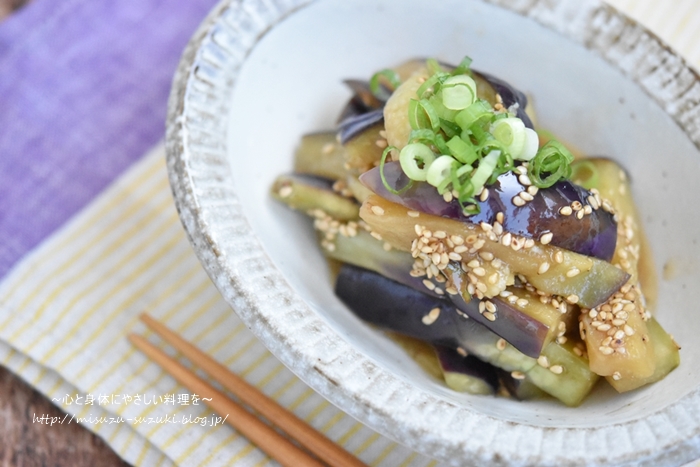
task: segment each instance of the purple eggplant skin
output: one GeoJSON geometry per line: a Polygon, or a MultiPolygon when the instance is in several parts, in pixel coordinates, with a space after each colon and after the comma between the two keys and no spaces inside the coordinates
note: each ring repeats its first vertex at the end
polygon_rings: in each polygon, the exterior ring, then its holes
{"type": "Polygon", "coordinates": [[[517,103],[518,105],[516,116],[521,119],[526,127],[534,129],[533,123],[525,111],[528,103],[526,95],[515,88],[505,81],[492,75],[480,71],[472,70],[473,73],[479,75],[488,82],[501,97],[503,103],[502,104],[506,109],[517,103]]]}
{"type": "MultiPolygon", "coordinates": [[[[512,199],[528,188],[520,183],[515,173],[507,172],[499,176],[495,183],[488,186],[489,195],[486,201],[477,201],[480,213],[465,216],[458,201],[446,202],[433,186],[423,182],[413,182],[412,186],[399,195],[391,193],[382,182],[380,168],[376,167],[361,175],[360,181],[371,190],[388,200],[417,211],[470,223],[477,224],[484,222],[491,224],[495,223],[497,213],[504,212],[503,229],[514,234],[539,240],[544,233],[552,233],[553,237],[550,243],[555,246],[581,254],[609,261],[613,258],[617,240],[617,226],[612,214],[602,209],[597,209],[579,219],[574,215],[565,216],[559,213],[560,209],[577,201],[584,206],[589,204],[587,200],[591,193],[583,188],[568,181],[559,181],[552,186],[538,191],[533,200],[520,207],[513,205],[512,199]]],[[[388,185],[398,192],[410,182],[397,161],[384,164],[383,172],[388,185]]]]}
{"type": "MultiPolygon", "coordinates": [[[[464,346],[474,333],[485,333],[494,334],[504,338],[516,349],[526,356],[534,358],[540,355],[547,331],[547,327],[535,320],[521,322],[507,315],[508,303],[498,301],[499,318],[491,323],[478,312],[479,300],[476,299],[456,305],[447,299],[432,296],[385,277],[375,272],[351,265],[347,264],[342,266],[336,281],[335,293],[358,317],[379,326],[438,345],[454,348],[464,346]],[[421,320],[434,308],[440,308],[440,314],[433,324],[427,325],[421,320]],[[498,324],[498,332],[494,329],[486,327],[485,323],[498,324]],[[538,323],[541,328],[533,329],[533,323],[538,323]],[[456,307],[468,310],[459,313],[456,307]]],[[[530,318],[515,310],[522,319],[530,318]]]]}
{"type": "Polygon", "coordinates": [[[374,110],[361,114],[349,117],[343,120],[339,125],[338,130],[338,134],[341,144],[345,144],[353,138],[359,135],[376,124],[383,121],[383,108],[374,110]]]}
{"type": "Polygon", "coordinates": [[[454,306],[447,300],[430,296],[368,270],[347,264],[342,266],[336,280],[335,293],[359,318],[382,328],[387,329],[437,345],[455,349],[461,346],[464,341],[469,339],[470,333],[481,332],[486,329],[472,319],[467,318],[457,313],[454,306]],[[429,326],[423,322],[423,318],[436,307],[440,310],[438,317],[429,326]]]}
{"type": "Polygon", "coordinates": [[[339,124],[345,119],[363,114],[381,108],[385,105],[385,100],[380,99],[371,92],[369,82],[365,80],[347,79],[342,82],[353,92],[353,95],[341,112],[337,120],[339,124]]]}
{"type": "MultiPolygon", "coordinates": [[[[499,336],[512,343],[515,348],[526,355],[536,358],[541,352],[549,331],[549,327],[519,310],[512,304],[497,297],[491,299],[498,309],[498,319],[490,321],[479,312],[478,300],[465,300],[461,294],[449,294],[441,296],[425,287],[423,282],[426,277],[415,277],[410,274],[414,260],[409,253],[393,249],[388,251],[384,250],[382,243],[378,241],[365,232],[360,232],[354,237],[339,236],[336,240],[336,247],[332,252],[326,251],[327,255],[337,260],[376,272],[387,278],[430,296],[451,301],[452,305],[499,336]]],[[[452,280],[458,290],[464,290],[467,286],[461,282],[466,278],[461,272],[459,265],[449,264],[452,280]]],[[[434,281],[436,286],[442,285],[434,281]]]]}
{"type": "MultiPolygon", "coordinates": [[[[448,298],[455,307],[510,343],[518,350],[524,354],[534,358],[539,356],[544,346],[549,330],[548,326],[517,309],[514,305],[497,297],[491,299],[498,311],[498,319],[490,321],[479,312],[479,299],[474,299],[466,301],[461,294],[448,294],[448,298]]],[[[453,283],[457,290],[462,290],[466,288],[466,284],[461,284],[461,280],[466,279],[464,275],[452,274],[453,283]]],[[[449,267],[459,268],[458,264],[449,267]]]]}
{"type": "MultiPolygon", "coordinates": [[[[470,354],[465,356],[462,355],[452,348],[436,345],[434,348],[444,374],[451,373],[462,375],[471,379],[479,380],[484,383],[490,389],[489,393],[494,394],[497,390],[499,386],[499,379],[497,369],[491,365],[470,354]]],[[[478,385],[478,380],[474,385],[478,385]]]]}

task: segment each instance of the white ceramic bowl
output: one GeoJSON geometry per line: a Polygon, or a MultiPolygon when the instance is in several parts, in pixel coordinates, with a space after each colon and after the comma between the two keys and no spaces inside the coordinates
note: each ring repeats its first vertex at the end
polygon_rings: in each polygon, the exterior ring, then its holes
{"type": "Polygon", "coordinates": [[[174,82],[168,118],[168,167],[178,210],[198,256],[225,298],[251,329],[280,360],[331,402],[371,427],[426,454],[456,465],[675,465],[700,457],[700,343],[693,288],[700,283],[698,221],[691,210],[698,198],[695,182],[700,179],[700,81],[697,74],[653,35],[609,6],[594,0],[492,0],[393,1],[389,0],[225,0],[212,11],[187,47],[174,82]],[[658,266],[667,268],[660,289],[659,319],[683,346],[681,366],[659,384],[621,396],[601,389],[576,410],[548,401],[521,403],[505,399],[457,394],[428,378],[394,343],[354,318],[333,295],[326,263],[316,247],[309,220],[271,201],[267,191],[276,175],[290,170],[293,151],[303,133],[331,127],[348,93],[340,81],[348,77],[365,78],[376,70],[412,57],[429,56],[454,62],[469,54],[478,68],[504,78],[533,97],[540,124],[587,153],[612,155],[630,171],[658,266]]]}

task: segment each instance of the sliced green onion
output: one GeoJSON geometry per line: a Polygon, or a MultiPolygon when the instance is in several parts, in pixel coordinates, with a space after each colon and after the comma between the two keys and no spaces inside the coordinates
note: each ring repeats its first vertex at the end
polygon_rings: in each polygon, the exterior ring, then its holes
{"type": "Polygon", "coordinates": [[[528,169],[528,175],[533,184],[539,188],[548,188],[561,179],[566,179],[570,177],[572,172],[571,163],[574,159],[572,154],[559,142],[552,140],[547,143],[538,151],[536,155],[530,162],[528,169]]]}
{"type": "Polygon", "coordinates": [[[416,92],[417,96],[422,99],[427,98],[437,93],[441,86],[441,82],[449,76],[449,74],[442,72],[438,72],[429,77],[418,89],[416,92]]]}
{"type": "Polygon", "coordinates": [[[467,75],[456,75],[448,78],[442,83],[443,105],[449,109],[456,110],[465,109],[474,103],[477,99],[477,92],[475,80],[467,75]]]}
{"type": "Polygon", "coordinates": [[[498,150],[491,150],[479,163],[479,165],[471,178],[471,182],[473,185],[473,193],[478,194],[489,179],[497,166],[498,160],[502,152],[498,150]]]}
{"type": "Polygon", "coordinates": [[[391,91],[395,90],[401,83],[399,76],[394,70],[388,69],[384,69],[374,74],[371,78],[369,83],[370,91],[377,97],[381,99],[385,99],[388,97],[384,91],[380,86],[380,81],[383,77],[391,86],[391,91]]]}
{"type": "Polygon", "coordinates": [[[571,165],[572,170],[571,179],[573,182],[589,190],[598,186],[599,182],[599,172],[597,166],[590,161],[584,159],[576,162],[571,165]]]}
{"type": "Polygon", "coordinates": [[[435,160],[435,155],[431,149],[426,145],[421,143],[412,143],[407,145],[401,150],[399,158],[400,164],[403,171],[410,179],[417,181],[425,181],[428,173],[428,169],[435,160]]]}
{"type": "Polygon", "coordinates": [[[473,145],[469,142],[467,142],[458,136],[453,136],[446,144],[454,158],[463,164],[472,164],[478,157],[477,153],[473,145]]]}
{"type": "Polygon", "coordinates": [[[413,130],[428,128],[436,132],[440,129],[440,120],[435,110],[428,100],[422,99],[418,101],[411,99],[409,102],[409,124],[413,130]]]}
{"type": "Polygon", "coordinates": [[[522,120],[516,117],[509,117],[497,120],[492,124],[491,132],[495,139],[502,143],[506,151],[510,153],[514,158],[522,152],[526,139],[525,125],[522,120]]]}
{"type": "Polygon", "coordinates": [[[484,120],[489,119],[494,115],[490,105],[487,101],[482,100],[478,100],[466,108],[455,115],[454,121],[464,130],[468,130],[475,123],[484,120]]]}
{"type": "Polygon", "coordinates": [[[537,153],[539,146],[539,138],[536,131],[535,131],[530,128],[525,128],[525,142],[521,151],[518,155],[513,154],[513,158],[519,160],[525,161],[529,161],[534,158],[537,153]]]}
{"type": "Polygon", "coordinates": [[[469,74],[471,73],[470,66],[472,62],[472,61],[471,57],[465,56],[455,69],[451,72],[452,75],[469,74]]]}
{"type": "Polygon", "coordinates": [[[451,156],[443,155],[433,161],[428,168],[427,172],[426,181],[430,184],[436,187],[442,184],[445,180],[449,180],[452,169],[456,162],[451,156]]]}
{"type": "Polygon", "coordinates": [[[443,68],[442,67],[438,61],[432,58],[430,58],[426,60],[426,66],[431,74],[435,74],[440,72],[444,72],[443,68]]]}

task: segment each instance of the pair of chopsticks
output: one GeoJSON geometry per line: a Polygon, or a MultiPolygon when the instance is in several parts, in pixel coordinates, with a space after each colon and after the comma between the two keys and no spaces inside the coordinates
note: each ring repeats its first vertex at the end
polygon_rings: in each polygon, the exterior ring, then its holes
{"type": "Polygon", "coordinates": [[[298,447],[243,407],[230,399],[224,394],[203,381],[187,368],[142,337],[136,334],[130,334],[129,339],[135,346],[172,375],[175,379],[189,390],[199,395],[212,410],[222,416],[228,415],[225,421],[274,459],[284,466],[296,467],[301,466],[322,467],[324,462],[333,467],[367,467],[361,461],[251,385],[158,321],[144,313],[140,318],[149,328],[223,386],[234,394],[245,404],[273,423],[316,456],[318,460],[298,447]]]}

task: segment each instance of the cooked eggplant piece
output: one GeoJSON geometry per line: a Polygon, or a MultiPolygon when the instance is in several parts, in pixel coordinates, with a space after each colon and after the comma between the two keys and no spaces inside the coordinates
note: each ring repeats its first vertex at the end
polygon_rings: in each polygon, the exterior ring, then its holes
{"type": "MultiPolygon", "coordinates": [[[[559,335],[559,325],[564,315],[550,305],[541,303],[537,297],[522,288],[509,287],[503,297],[497,297],[490,300],[497,311],[498,319],[492,321],[480,311],[479,301],[473,301],[462,293],[438,295],[435,290],[426,288],[423,277],[417,277],[411,274],[414,259],[410,254],[394,249],[386,250],[383,242],[377,240],[365,231],[361,230],[353,237],[338,235],[333,242],[333,249],[323,248],[324,253],[331,258],[376,272],[388,278],[434,297],[441,297],[450,300],[456,308],[513,344],[520,352],[536,358],[545,346],[559,335]]],[[[452,272],[451,277],[458,290],[464,290],[462,283],[468,280],[461,268],[457,267],[452,272]]],[[[442,285],[437,282],[433,282],[438,287],[442,285]]]]}
{"type": "Polygon", "coordinates": [[[349,118],[364,114],[383,107],[384,101],[376,97],[370,90],[369,82],[365,80],[348,79],[343,81],[353,92],[353,96],[348,102],[342,111],[338,119],[338,124],[349,118]]]}
{"type": "Polygon", "coordinates": [[[398,162],[391,162],[384,165],[383,172],[386,181],[393,190],[398,191],[412,183],[409,188],[399,194],[391,193],[384,184],[378,167],[364,173],[360,178],[361,182],[377,194],[388,200],[416,211],[475,224],[483,222],[494,224],[498,213],[503,213],[502,229],[513,234],[539,240],[546,234],[552,238],[548,243],[567,250],[608,261],[613,257],[617,238],[617,228],[612,214],[602,209],[592,209],[589,202],[590,192],[568,181],[561,181],[549,188],[538,190],[533,199],[522,206],[515,206],[512,200],[529,188],[518,181],[518,175],[511,172],[503,173],[493,185],[488,186],[489,194],[487,199],[476,203],[480,210],[479,214],[465,215],[457,199],[446,202],[433,186],[425,182],[412,182],[403,172],[398,162]],[[569,215],[562,215],[559,209],[574,205],[583,212],[590,212],[579,219],[575,212],[569,215]]]}
{"type": "Polygon", "coordinates": [[[428,214],[412,212],[406,208],[376,195],[368,198],[362,205],[360,216],[372,229],[395,248],[410,252],[419,227],[427,232],[443,232],[448,239],[456,238],[467,247],[455,253],[461,256],[461,263],[467,264],[474,260],[483,261],[484,253],[509,266],[513,272],[521,274],[538,290],[563,297],[584,307],[593,307],[605,301],[627,281],[630,275],[605,261],[535,242],[529,248],[523,244],[514,249],[513,239],[507,234],[491,239],[482,227],[428,214]]]}
{"type": "Polygon", "coordinates": [[[370,111],[366,113],[353,116],[347,118],[342,121],[339,126],[338,133],[341,144],[345,144],[353,138],[362,133],[369,128],[383,121],[384,117],[382,108],[370,111]]]}
{"type": "Polygon", "coordinates": [[[435,346],[434,348],[447,386],[456,391],[474,394],[490,395],[495,393],[498,388],[499,382],[495,367],[482,361],[473,355],[464,355],[451,348],[442,346],[435,346]]]}
{"type": "Polygon", "coordinates": [[[545,347],[543,354],[552,364],[547,373],[537,370],[531,372],[538,364],[538,360],[523,354],[497,335],[464,314],[457,313],[453,305],[446,300],[427,295],[368,270],[349,265],[343,265],[337,278],[335,290],[336,295],[360,318],[385,329],[420,339],[430,343],[464,351],[506,371],[518,371],[526,374],[540,388],[563,401],[566,405],[578,405],[590,390],[598,377],[588,370],[587,362],[577,356],[568,348],[553,342],[545,347]]]}
{"type": "Polygon", "coordinates": [[[513,397],[519,400],[530,400],[548,397],[548,394],[542,390],[536,385],[525,375],[518,375],[518,378],[514,378],[511,372],[507,372],[499,369],[498,374],[499,381],[502,387],[513,397]]]}
{"type": "Polygon", "coordinates": [[[286,204],[292,208],[305,212],[317,209],[321,209],[330,216],[340,221],[358,220],[359,206],[355,201],[334,192],[330,181],[313,177],[297,175],[283,175],[276,179],[271,189],[271,193],[274,198],[286,204]]]}
{"type": "Polygon", "coordinates": [[[298,174],[306,174],[336,180],[344,179],[347,173],[344,167],[345,162],[344,149],[337,140],[335,131],[326,131],[307,134],[302,137],[300,144],[295,151],[293,171],[298,174]]]}

